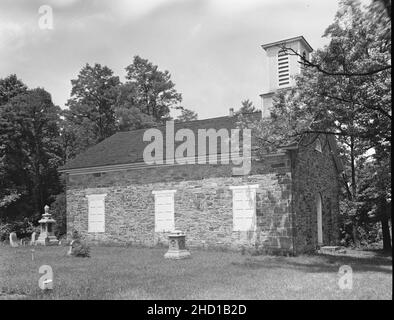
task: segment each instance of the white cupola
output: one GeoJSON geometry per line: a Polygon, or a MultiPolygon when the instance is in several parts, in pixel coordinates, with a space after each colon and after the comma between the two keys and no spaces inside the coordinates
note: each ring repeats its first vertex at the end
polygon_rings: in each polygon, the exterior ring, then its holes
{"type": "Polygon", "coordinates": [[[269,117],[272,104],[272,98],[278,90],[284,90],[295,85],[294,76],[300,74],[302,66],[300,63],[301,62],[301,58],[289,50],[283,50],[283,48],[290,48],[300,55],[308,59],[310,54],[313,50],[303,36],[300,36],[292,38],[261,45],[266,52],[267,72],[266,77],[268,77],[267,85],[264,89],[261,95],[263,108],[262,113],[263,117],[269,117]]]}

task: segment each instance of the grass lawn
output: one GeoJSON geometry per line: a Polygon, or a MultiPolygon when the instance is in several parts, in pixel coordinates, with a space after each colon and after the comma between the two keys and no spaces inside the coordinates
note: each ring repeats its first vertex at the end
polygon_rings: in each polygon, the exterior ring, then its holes
{"type": "Polygon", "coordinates": [[[344,256],[305,256],[291,257],[253,256],[230,252],[191,250],[192,255],[191,259],[174,261],[162,258],[167,249],[122,247],[91,247],[91,258],[66,257],[67,247],[35,247],[35,260],[31,260],[31,247],[12,248],[5,245],[0,245],[0,299],[9,298],[18,294],[27,299],[392,299],[392,259],[372,252],[352,252],[344,256]],[[54,289],[46,293],[39,288],[38,281],[42,275],[38,273],[39,267],[44,264],[52,266],[54,277],[54,289]],[[338,285],[338,270],[341,265],[350,265],[353,270],[353,289],[341,290],[338,285]]]}

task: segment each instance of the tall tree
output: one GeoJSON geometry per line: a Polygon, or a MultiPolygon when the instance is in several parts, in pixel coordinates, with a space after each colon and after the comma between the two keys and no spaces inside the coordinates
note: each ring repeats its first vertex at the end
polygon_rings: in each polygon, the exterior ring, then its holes
{"type": "Polygon", "coordinates": [[[133,105],[139,108],[143,113],[153,117],[157,123],[169,118],[170,108],[179,108],[179,104],[182,100],[182,95],[175,90],[175,85],[171,80],[171,74],[167,71],[160,71],[157,66],[147,60],[135,55],[133,63],[126,67],[126,79],[128,80],[127,84],[132,85],[135,92],[133,105]]]}
{"type": "Polygon", "coordinates": [[[70,109],[64,112],[65,117],[72,126],[78,140],[78,152],[112,135],[116,130],[116,124],[114,107],[117,97],[119,83],[120,85],[119,77],[113,75],[113,71],[107,67],[96,63],[92,66],[87,64],[83,67],[77,78],[71,81],[72,86],[71,97],[66,104],[70,109]]]}
{"type": "Polygon", "coordinates": [[[15,74],[12,74],[7,77],[3,79],[0,79],[0,106],[5,104],[6,103],[12,98],[18,95],[27,91],[27,87],[20,79],[19,80],[15,74]]]}
{"type": "MultiPolygon", "coordinates": [[[[0,132],[0,212],[17,201],[21,197],[21,193],[15,185],[12,180],[9,179],[8,170],[8,165],[5,153],[7,146],[7,136],[4,131],[10,128],[11,124],[0,116],[0,128],[4,128],[0,132]]],[[[14,74],[12,74],[7,77],[0,80],[0,114],[2,114],[2,106],[9,102],[14,97],[27,91],[27,86],[14,74]]]]}
{"type": "MultiPolygon", "coordinates": [[[[353,202],[352,207],[357,209],[357,203],[361,195],[358,176],[363,176],[363,165],[369,153],[379,150],[379,156],[390,162],[391,156],[391,40],[390,19],[387,15],[385,9],[376,2],[364,9],[358,1],[348,0],[342,1],[333,23],[325,31],[324,36],[329,39],[328,45],[314,53],[310,62],[299,56],[304,66],[302,75],[296,78],[296,87],[286,92],[279,93],[274,103],[271,117],[254,125],[259,133],[258,140],[262,145],[262,150],[269,151],[283,144],[309,133],[333,134],[338,137],[346,170],[350,179],[348,194],[353,202]]],[[[351,216],[355,234],[360,220],[361,210],[352,210],[351,216]]],[[[387,188],[386,184],[375,183],[374,187],[377,194],[388,193],[377,188],[387,188]]],[[[385,244],[390,243],[390,236],[385,229],[383,235],[385,244]]],[[[291,49],[283,47],[290,54],[299,54],[291,49]]],[[[376,154],[369,158],[377,161],[376,154]]],[[[392,204],[387,196],[387,206],[392,204]]],[[[380,211],[385,206],[376,206],[380,211]]],[[[384,214],[374,215],[384,218],[384,214]]]]}
{"type": "Polygon", "coordinates": [[[10,99],[7,104],[3,105],[0,110],[0,136],[2,147],[0,155],[5,168],[3,175],[4,179],[22,196],[12,211],[0,212],[7,215],[20,213],[26,216],[38,216],[49,199],[51,195],[57,193],[61,190],[57,169],[61,162],[61,147],[59,141],[59,120],[60,108],[53,104],[49,93],[42,89],[29,90],[10,99]]]}

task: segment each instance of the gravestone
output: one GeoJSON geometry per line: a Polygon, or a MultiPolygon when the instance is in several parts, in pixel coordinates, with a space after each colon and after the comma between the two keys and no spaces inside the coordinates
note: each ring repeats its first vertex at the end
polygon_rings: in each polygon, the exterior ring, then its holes
{"type": "Polygon", "coordinates": [[[38,238],[38,236],[37,232],[33,232],[31,236],[30,246],[31,245],[36,245],[36,242],[38,238]]]}
{"type": "Polygon", "coordinates": [[[84,243],[80,241],[82,240],[76,239],[71,241],[68,252],[67,253],[68,256],[83,257],[90,257],[90,248],[84,243]]]}
{"type": "Polygon", "coordinates": [[[13,247],[17,247],[19,246],[17,240],[18,242],[17,236],[15,232],[11,232],[10,235],[10,239],[9,237],[10,243],[10,245],[13,247]]]}
{"type": "Polygon", "coordinates": [[[68,252],[67,253],[68,256],[71,256],[75,254],[75,249],[80,243],[80,241],[78,240],[72,240],[70,243],[68,252]]]}

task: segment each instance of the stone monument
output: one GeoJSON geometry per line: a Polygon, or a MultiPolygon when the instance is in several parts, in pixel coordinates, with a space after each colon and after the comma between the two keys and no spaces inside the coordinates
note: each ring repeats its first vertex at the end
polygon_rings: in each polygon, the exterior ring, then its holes
{"type": "Polygon", "coordinates": [[[30,246],[31,244],[31,246],[36,245],[36,243],[38,236],[36,232],[33,232],[31,236],[30,246]]]}
{"type": "Polygon", "coordinates": [[[11,232],[9,237],[10,245],[13,247],[17,247],[19,246],[17,240],[18,242],[17,236],[15,232],[11,232]]]}
{"type": "Polygon", "coordinates": [[[164,256],[165,258],[170,259],[182,259],[190,257],[190,252],[186,249],[185,242],[185,235],[182,231],[176,230],[169,234],[169,249],[165,255],[164,256]]]}
{"type": "Polygon", "coordinates": [[[43,214],[42,219],[38,221],[40,224],[41,231],[39,236],[36,242],[36,244],[41,245],[58,245],[58,241],[55,235],[54,236],[53,226],[56,220],[52,219],[50,212],[49,214],[49,207],[47,204],[44,208],[45,213],[43,214]]]}

